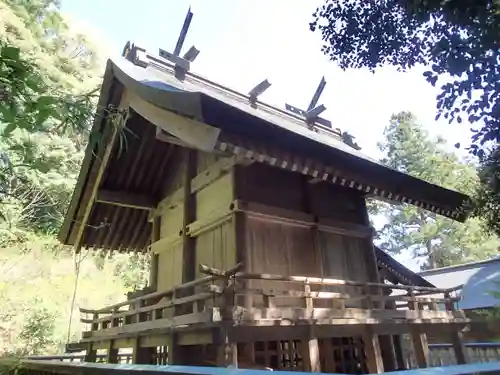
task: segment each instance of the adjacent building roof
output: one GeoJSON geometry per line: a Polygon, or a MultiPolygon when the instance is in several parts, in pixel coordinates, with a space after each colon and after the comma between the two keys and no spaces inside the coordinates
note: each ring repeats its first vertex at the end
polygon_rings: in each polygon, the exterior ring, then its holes
{"type": "Polygon", "coordinates": [[[459,293],[461,300],[458,304],[459,309],[471,309],[488,308],[500,305],[500,274],[500,257],[489,260],[476,262],[455,266],[423,271],[418,274],[439,288],[447,289],[463,285],[463,287],[459,293]]]}
{"type": "Polygon", "coordinates": [[[128,59],[122,58],[108,61],[99,102],[99,110],[92,132],[103,136],[104,141],[98,144],[89,144],[70,206],[59,236],[62,243],[73,244],[83,224],[83,245],[129,251],[143,249],[149,241],[151,228],[147,220],[147,212],[125,207],[112,207],[92,200],[92,189],[96,187],[144,194],[159,202],[164,187],[162,184],[175,161],[171,159],[173,145],[156,141],[155,126],[136,113],[128,120],[127,127],[130,131],[126,140],[115,139],[111,154],[103,172],[99,171],[100,157],[110,132],[105,120],[106,109],[111,105],[118,106],[123,88],[158,109],[200,123],[207,124],[220,132],[213,146],[214,150],[242,155],[256,161],[301,173],[332,183],[356,189],[367,195],[412,204],[457,220],[465,219],[464,203],[469,199],[465,195],[431,184],[384,166],[344,143],[332,130],[321,126],[308,127],[303,117],[259,102],[251,103],[249,97],[197,75],[188,72],[180,79],[176,77],[174,64],[137,50],[129,54],[128,59]],[[91,212],[88,220],[83,220],[89,207],[91,212]],[[120,150],[125,144],[126,152],[120,150]]]}
{"type": "Polygon", "coordinates": [[[399,284],[416,286],[429,287],[434,287],[436,286],[418,274],[412,271],[397,261],[380,248],[375,245],[375,252],[377,260],[378,266],[386,270],[391,277],[390,281],[395,284],[399,284]]]}

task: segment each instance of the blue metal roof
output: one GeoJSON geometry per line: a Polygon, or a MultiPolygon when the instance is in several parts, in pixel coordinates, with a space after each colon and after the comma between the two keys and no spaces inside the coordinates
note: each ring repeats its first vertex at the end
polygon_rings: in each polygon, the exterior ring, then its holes
{"type": "Polygon", "coordinates": [[[450,288],[463,285],[460,295],[462,298],[458,305],[459,309],[473,309],[494,307],[500,305],[500,299],[493,295],[495,291],[500,293],[500,257],[486,261],[476,262],[462,265],[431,270],[420,272],[421,276],[439,288],[450,288]]]}

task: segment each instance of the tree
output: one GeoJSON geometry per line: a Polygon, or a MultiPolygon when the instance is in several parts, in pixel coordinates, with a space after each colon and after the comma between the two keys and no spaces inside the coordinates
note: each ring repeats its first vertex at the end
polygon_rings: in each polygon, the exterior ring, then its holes
{"type": "MultiPolygon", "coordinates": [[[[396,205],[382,204],[377,213],[385,215],[387,222],[380,232],[381,247],[393,253],[398,253],[406,249],[411,250],[415,258],[425,258],[423,268],[433,268],[488,258],[496,254],[500,245],[500,240],[486,231],[483,222],[478,218],[470,219],[463,224],[416,207],[404,204],[396,205]]],[[[460,162],[455,154],[444,150],[445,141],[441,138],[431,139],[426,132],[411,113],[402,112],[392,117],[389,125],[384,132],[385,139],[379,146],[386,156],[380,161],[389,167],[441,186],[466,193],[472,193],[479,182],[474,165],[460,162]]]]}
{"type": "MultiPolygon", "coordinates": [[[[18,224],[48,233],[58,230],[71,193],[90,128],[90,122],[95,111],[96,91],[101,72],[102,64],[95,50],[81,34],[76,33],[66,24],[57,7],[58,3],[52,0],[8,0],[0,3],[0,129],[0,153],[2,162],[0,166],[0,199],[4,209],[0,212],[23,213],[24,220],[18,224]],[[6,209],[7,205],[18,205],[18,210],[6,209]]],[[[15,220],[15,215],[7,221],[15,220]]]]}
{"type": "Polygon", "coordinates": [[[476,204],[476,214],[485,216],[489,227],[500,235],[500,185],[492,182],[500,172],[498,161],[500,134],[500,2],[496,0],[473,1],[409,0],[325,0],[324,5],[315,12],[310,26],[311,30],[320,32],[324,43],[322,50],[343,69],[364,67],[373,71],[381,65],[392,65],[404,71],[418,65],[424,65],[432,68],[423,75],[434,86],[443,78],[452,77],[441,85],[441,91],[437,98],[437,118],[442,116],[452,122],[462,123],[465,118],[475,126],[469,151],[478,157],[483,165],[480,191],[476,204]]]}

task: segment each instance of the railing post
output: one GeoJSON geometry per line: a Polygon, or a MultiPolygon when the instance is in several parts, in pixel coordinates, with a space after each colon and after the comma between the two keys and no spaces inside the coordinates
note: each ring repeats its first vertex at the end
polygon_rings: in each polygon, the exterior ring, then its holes
{"type": "MultiPolygon", "coordinates": [[[[463,344],[463,333],[457,330],[456,331],[453,326],[453,330],[451,334],[451,340],[456,359],[457,364],[465,364],[469,362],[467,350],[463,344]]],[[[445,299],[445,306],[447,311],[451,312],[455,310],[454,302],[449,293],[445,293],[444,297],[445,299]]]]}

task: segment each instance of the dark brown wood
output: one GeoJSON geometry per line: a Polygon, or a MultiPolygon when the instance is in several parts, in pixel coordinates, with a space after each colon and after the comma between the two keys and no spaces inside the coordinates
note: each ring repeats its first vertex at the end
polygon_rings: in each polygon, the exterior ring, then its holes
{"type": "MultiPolygon", "coordinates": [[[[158,274],[159,254],[150,253],[151,258],[150,273],[149,284],[152,290],[157,291],[158,278],[158,274]]],[[[152,234],[152,243],[161,240],[161,217],[154,217],[152,225],[153,225],[152,234]]]]}
{"type": "MultiPolygon", "coordinates": [[[[247,249],[246,226],[247,225],[245,212],[233,212],[233,221],[236,251],[236,261],[243,264],[243,271],[248,273],[249,269],[248,267],[249,261],[249,254],[247,249]]],[[[240,174],[244,173],[244,167],[240,165],[235,165],[232,169],[232,182],[233,186],[232,197],[234,201],[238,200],[241,196],[241,192],[244,188],[241,184],[242,179],[240,174]]],[[[252,297],[250,293],[245,293],[243,296],[243,306],[250,308],[252,307],[253,303],[252,297]]],[[[243,286],[245,289],[249,289],[249,282],[243,282],[243,286]]]]}
{"type": "Polygon", "coordinates": [[[115,348],[114,345],[114,340],[110,340],[108,344],[106,359],[106,362],[111,364],[116,363],[118,363],[118,348],[115,348]]]}
{"type": "Polygon", "coordinates": [[[378,336],[371,330],[367,328],[362,336],[365,354],[366,356],[368,370],[370,374],[380,373],[384,373],[384,364],[382,358],[382,354],[381,350],[378,336]]]}
{"type": "Polygon", "coordinates": [[[465,364],[469,363],[468,353],[464,345],[463,340],[463,333],[461,332],[456,331],[451,334],[451,339],[452,345],[454,350],[457,363],[458,364],[465,364]]]}
{"type": "Polygon", "coordinates": [[[183,282],[188,282],[194,280],[196,273],[196,256],[195,239],[189,236],[187,230],[188,225],[196,220],[196,200],[191,191],[192,178],[196,176],[197,162],[197,155],[195,150],[187,149],[184,150],[186,166],[184,184],[184,202],[183,225],[182,241],[183,251],[183,282]]]}
{"type": "Polygon", "coordinates": [[[303,371],[310,372],[321,372],[321,366],[319,344],[318,339],[314,335],[314,330],[310,329],[308,336],[301,340],[301,348],[303,363],[303,371]]]}
{"type": "Polygon", "coordinates": [[[397,364],[394,346],[393,337],[392,335],[381,335],[378,336],[383,362],[384,371],[393,371],[397,369],[397,364]]]}
{"type": "Polygon", "coordinates": [[[97,356],[97,350],[93,348],[93,344],[90,342],[88,343],[87,344],[86,353],[84,359],[85,362],[96,362],[97,356]]]}
{"type": "Polygon", "coordinates": [[[156,348],[145,347],[141,347],[140,339],[138,336],[134,341],[133,347],[132,362],[134,364],[153,364],[153,350],[156,348]]]}
{"type": "Polygon", "coordinates": [[[406,370],[406,366],[404,356],[402,345],[402,336],[400,335],[392,335],[394,348],[395,355],[397,367],[396,370],[406,370]]]}
{"type": "Polygon", "coordinates": [[[427,368],[429,364],[429,351],[426,334],[424,333],[416,327],[412,327],[411,332],[411,337],[414,351],[417,362],[418,368],[427,368]]]}

